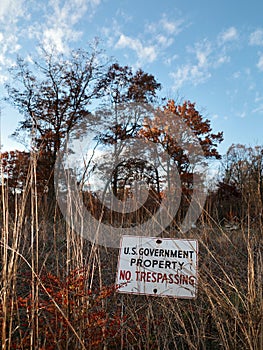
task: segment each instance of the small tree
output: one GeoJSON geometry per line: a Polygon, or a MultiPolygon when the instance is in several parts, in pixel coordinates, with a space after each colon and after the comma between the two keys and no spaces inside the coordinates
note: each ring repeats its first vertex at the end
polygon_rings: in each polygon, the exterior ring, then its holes
{"type": "Polygon", "coordinates": [[[257,216],[262,214],[263,192],[263,147],[261,146],[250,147],[240,144],[232,144],[229,148],[222,162],[222,179],[218,185],[218,199],[221,203],[222,207],[229,212],[224,212],[224,217],[235,216],[244,217],[248,213],[252,216],[257,216]],[[222,198],[222,188],[233,188],[240,196],[239,200],[236,200],[236,196],[230,196],[230,194],[234,192],[229,191],[222,198]],[[227,199],[226,203],[222,203],[223,199],[227,199]]]}
{"type": "Polygon", "coordinates": [[[13,194],[20,193],[23,189],[25,185],[29,170],[30,159],[30,155],[28,152],[15,150],[16,151],[4,152],[0,154],[1,159],[1,163],[2,177],[7,185],[9,193],[13,194]]]}

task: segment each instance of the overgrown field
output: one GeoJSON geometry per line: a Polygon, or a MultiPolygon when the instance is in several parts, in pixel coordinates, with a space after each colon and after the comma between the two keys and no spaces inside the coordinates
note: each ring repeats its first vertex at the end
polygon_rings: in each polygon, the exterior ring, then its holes
{"type": "Polygon", "coordinates": [[[118,293],[115,284],[118,256],[118,249],[97,246],[85,240],[67,225],[55,204],[50,206],[44,196],[39,197],[30,180],[22,194],[10,195],[6,186],[2,185],[1,206],[1,252],[0,311],[1,345],[2,349],[188,349],[263,349],[263,316],[262,277],[263,273],[262,232],[261,217],[251,219],[248,212],[237,225],[219,225],[208,213],[202,216],[196,227],[184,235],[175,229],[163,231],[163,237],[188,238],[198,239],[199,245],[199,260],[198,297],[193,300],[123,294],[118,293]]]}

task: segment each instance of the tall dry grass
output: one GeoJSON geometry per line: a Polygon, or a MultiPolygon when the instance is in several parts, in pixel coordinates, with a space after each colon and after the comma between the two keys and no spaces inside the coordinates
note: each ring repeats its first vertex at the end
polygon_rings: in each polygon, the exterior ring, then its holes
{"type": "MultiPolygon", "coordinates": [[[[1,248],[0,311],[1,349],[153,349],[167,350],[172,349],[240,349],[263,350],[263,306],[262,283],[263,278],[262,225],[260,218],[251,218],[248,212],[237,229],[221,226],[207,213],[196,228],[184,235],[176,230],[163,233],[176,238],[196,238],[199,243],[199,264],[198,297],[193,300],[118,294],[114,285],[119,250],[97,246],[85,240],[71,229],[65,222],[57,207],[48,203],[47,194],[39,194],[36,178],[36,157],[32,155],[31,165],[23,192],[10,194],[7,180],[2,177],[1,194],[1,248]]],[[[69,202],[68,211],[72,209],[69,202]]]]}

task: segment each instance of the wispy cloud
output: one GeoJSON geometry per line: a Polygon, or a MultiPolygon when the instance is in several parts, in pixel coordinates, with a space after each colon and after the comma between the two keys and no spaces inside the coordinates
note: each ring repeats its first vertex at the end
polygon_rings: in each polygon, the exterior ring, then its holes
{"type": "Polygon", "coordinates": [[[237,40],[239,36],[236,28],[232,26],[219,34],[218,39],[221,44],[222,44],[233,41],[237,40]]]}
{"type": "MultiPolygon", "coordinates": [[[[258,28],[258,29],[251,33],[249,39],[249,44],[253,46],[263,46],[263,30],[262,28],[258,28]]],[[[261,53],[259,53],[259,57],[258,61],[256,65],[259,70],[262,71],[263,71],[263,54],[261,53]]]]}
{"type": "Polygon", "coordinates": [[[46,14],[46,21],[43,25],[40,31],[36,29],[35,33],[42,45],[47,50],[54,49],[58,52],[67,52],[69,43],[78,41],[83,33],[80,30],[76,29],[76,25],[81,18],[89,12],[90,16],[100,3],[100,0],[66,0],[62,3],[58,0],[50,0],[45,10],[46,14]]]}
{"type": "Polygon", "coordinates": [[[210,54],[211,56],[212,49],[211,44],[209,41],[205,40],[205,41],[197,43],[193,52],[196,56],[199,68],[200,67],[207,67],[209,59],[210,54]]]}
{"type": "Polygon", "coordinates": [[[161,19],[160,22],[161,27],[167,32],[167,34],[173,35],[177,35],[183,30],[185,22],[183,19],[179,19],[175,21],[169,20],[168,19],[166,15],[164,14],[161,19]]]}
{"type": "Polygon", "coordinates": [[[8,78],[7,68],[14,63],[18,52],[22,55],[28,55],[30,49],[32,55],[37,45],[41,46],[48,51],[52,48],[52,51],[63,52],[67,52],[71,43],[75,42],[81,38],[82,33],[79,24],[80,20],[84,17],[88,20],[93,16],[97,8],[100,4],[101,0],[52,0],[35,2],[35,0],[1,0],[0,11],[0,81],[2,82],[8,78]]]}
{"type": "Polygon", "coordinates": [[[164,60],[164,63],[169,66],[170,65],[176,60],[180,57],[179,56],[178,54],[174,54],[174,55],[166,57],[164,60]]]}
{"type": "Polygon", "coordinates": [[[260,92],[256,92],[255,101],[255,103],[262,102],[263,100],[263,96],[260,92]]]}
{"type": "Polygon", "coordinates": [[[21,19],[25,21],[30,17],[27,13],[27,3],[23,0],[2,0],[0,7],[0,82],[3,83],[7,79],[7,75],[6,68],[13,64],[13,55],[16,54],[20,50],[21,46],[19,42],[21,34],[18,24],[21,19]]]}
{"type": "Polygon", "coordinates": [[[250,45],[261,46],[263,46],[263,28],[262,30],[261,28],[256,30],[250,34],[249,41],[250,45]]]}
{"type": "Polygon", "coordinates": [[[233,79],[239,79],[241,75],[241,72],[239,71],[237,71],[232,74],[233,79]]]}
{"type": "Polygon", "coordinates": [[[208,71],[202,69],[197,65],[192,65],[188,64],[187,65],[183,65],[183,66],[178,68],[176,72],[171,72],[171,76],[174,80],[174,84],[173,89],[178,89],[182,87],[182,85],[186,83],[186,82],[190,82],[195,86],[207,80],[211,75],[208,71]]]}
{"type": "Polygon", "coordinates": [[[19,40],[30,39],[32,43],[36,44],[36,42],[41,46],[43,46],[47,51],[51,49],[60,52],[67,52],[70,43],[75,42],[81,37],[82,33],[78,28],[79,21],[85,16],[88,20],[94,15],[95,11],[101,0],[49,0],[46,2],[42,1],[39,3],[32,0],[1,0],[0,13],[0,23],[3,23],[5,42],[11,41],[13,50],[19,51],[19,40]]]}
{"type": "Polygon", "coordinates": [[[261,54],[258,61],[257,66],[260,71],[263,71],[263,54],[261,54]]]}
{"type": "Polygon", "coordinates": [[[260,105],[256,108],[252,110],[252,113],[256,114],[260,114],[263,113],[263,104],[260,105]]]}
{"type": "Polygon", "coordinates": [[[190,53],[195,57],[195,63],[192,64],[190,63],[185,64],[180,67],[174,72],[171,73],[172,78],[174,79],[174,88],[177,89],[181,87],[184,83],[190,82],[195,86],[207,80],[211,75],[209,71],[210,64],[210,56],[212,51],[210,42],[206,41],[196,43],[193,49],[192,47],[187,50],[190,53]]]}
{"type": "MultiPolygon", "coordinates": [[[[139,37],[134,37],[126,35],[119,22],[116,24],[113,20],[114,30],[105,28],[102,29],[112,47],[113,38],[115,37],[114,49],[129,49],[135,52],[137,59],[135,66],[140,66],[146,63],[152,63],[158,60],[166,64],[170,64],[177,56],[176,54],[172,54],[170,60],[166,50],[174,44],[175,38],[184,28],[184,20],[179,19],[175,20],[168,19],[167,14],[162,14],[160,19],[156,22],[146,23],[139,37]]],[[[127,57],[127,50],[125,54],[127,57]]]]}
{"type": "Polygon", "coordinates": [[[174,39],[161,34],[160,34],[156,36],[156,40],[158,44],[159,45],[160,45],[165,48],[167,48],[171,46],[174,41],[174,39]]]}
{"type": "Polygon", "coordinates": [[[0,23],[11,24],[16,24],[18,17],[23,17],[26,13],[26,2],[23,0],[1,0],[0,13],[0,23]]]}
{"type": "Polygon", "coordinates": [[[172,20],[168,19],[166,14],[163,14],[160,20],[149,24],[149,22],[145,27],[145,34],[149,32],[152,36],[152,42],[154,42],[157,44],[162,46],[162,48],[167,48],[171,46],[174,42],[175,37],[184,30],[185,26],[185,20],[183,19],[172,20]]]}
{"type": "Polygon", "coordinates": [[[213,42],[206,39],[198,42],[189,48],[187,46],[185,56],[188,62],[178,67],[175,71],[170,74],[174,80],[174,89],[179,89],[185,84],[191,83],[196,86],[207,81],[213,75],[211,73],[223,65],[230,62],[230,57],[227,50],[231,50],[232,46],[227,45],[227,43],[238,41],[239,35],[237,30],[235,27],[231,27],[226,30],[221,32],[213,42]]]}
{"type": "Polygon", "coordinates": [[[173,36],[177,35],[181,32],[182,32],[185,26],[185,19],[169,20],[166,14],[162,14],[160,21],[148,23],[145,27],[146,32],[148,32],[154,34],[162,32],[165,35],[173,35],[173,36]]]}
{"type": "Polygon", "coordinates": [[[132,38],[123,34],[121,34],[115,46],[115,48],[120,49],[129,48],[135,52],[140,62],[154,62],[157,56],[156,48],[152,45],[148,46],[143,44],[140,40],[136,38],[132,38]]]}

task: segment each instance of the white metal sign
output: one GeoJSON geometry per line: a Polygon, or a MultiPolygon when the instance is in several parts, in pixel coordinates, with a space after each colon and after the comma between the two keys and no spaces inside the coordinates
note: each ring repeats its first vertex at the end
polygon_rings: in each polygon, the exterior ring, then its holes
{"type": "Polygon", "coordinates": [[[128,293],[154,295],[161,296],[170,296],[180,298],[195,298],[197,294],[197,266],[198,244],[196,240],[186,240],[162,238],[156,238],[133,236],[122,236],[116,282],[118,286],[118,291],[122,293],[128,293]]]}

